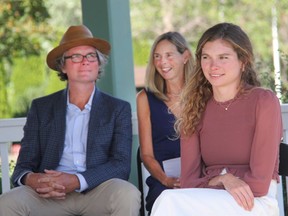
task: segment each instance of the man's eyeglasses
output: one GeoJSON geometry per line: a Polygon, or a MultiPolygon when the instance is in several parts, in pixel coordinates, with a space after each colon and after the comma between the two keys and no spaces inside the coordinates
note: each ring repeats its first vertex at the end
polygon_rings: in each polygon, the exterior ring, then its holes
{"type": "Polygon", "coordinates": [[[97,53],[89,53],[85,55],[78,54],[74,54],[70,56],[65,56],[64,58],[65,60],[70,58],[73,61],[71,62],[77,63],[81,63],[83,61],[84,57],[90,62],[94,62],[98,61],[98,58],[97,53]]]}

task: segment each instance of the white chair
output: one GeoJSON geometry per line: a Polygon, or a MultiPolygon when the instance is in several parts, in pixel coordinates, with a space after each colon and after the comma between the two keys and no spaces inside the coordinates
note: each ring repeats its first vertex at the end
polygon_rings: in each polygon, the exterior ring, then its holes
{"type": "Polygon", "coordinates": [[[150,175],[149,171],[146,169],[141,159],[140,154],[140,148],[138,148],[137,153],[137,161],[138,179],[138,183],[139,189],[142,195],[141,200],[141,204],[140,215],[143,216],[148,216],[148,213],[145,207],[146,206],[146,202],[145,199],[148,193],[148,189],[149,189],[146,183],[146,180],[150,175]]]}

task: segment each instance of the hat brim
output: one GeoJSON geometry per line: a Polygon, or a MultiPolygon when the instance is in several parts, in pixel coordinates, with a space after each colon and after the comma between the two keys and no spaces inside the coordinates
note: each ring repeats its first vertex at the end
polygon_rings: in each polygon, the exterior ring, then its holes
{"type": "Polygon", "coordinates": [[[94,47],[99,51],[104,54],[107,55],[109,55],[110,51],[111,48],[109,43],[106,41],[101,39],[95,38],[83,38],[83,39],[72,41],[65,43],[62,44],[57,47],[56,47],[48,53],[46,60],[48,67],[52,69],[57,71],[56,64],[56,60],[60,58],[66,51],[74,47],[80,46],[84,46],[86,45],[94,47]]]}

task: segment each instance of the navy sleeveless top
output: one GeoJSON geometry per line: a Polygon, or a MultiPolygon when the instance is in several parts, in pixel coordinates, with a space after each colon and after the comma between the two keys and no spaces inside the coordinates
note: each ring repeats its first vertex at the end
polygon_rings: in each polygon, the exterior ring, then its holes
{"type": "Polygon", "coordinates": [[[175,129],[174,131],[175,116],[169,111],[167,106],[162,100],[158,99],[155,95],[148,91],[146,91],[150,108],[150,115],[152,131],[152,140],[153,144],[154,156],[163,169],[162,161],[173,158],[180,157],[180,139],[176,138],[175,129]]]}
{"type": "MultiPolygon", "coordinates": [[[[180,140],[178,137],[176,140],[176,134],[174,129],[175,117],[173,113],[169,112],[167,105],[161,100],[156,97],[152,92],[146,91],[148,99],[150,110],[150,117],[151,123],[152,137],[153,149],[155,158],[159,163],[163,169],[162,161],[174,158],[180,157],[180,140]]],[[[150,212],[155,201],[160,194],[164,190],[168,188],[161,184],[158,180],[151,176],[146,179],[146,184],[148,185],[149,189],[146,199],[146,208],[148,212],[150,212]]]]}

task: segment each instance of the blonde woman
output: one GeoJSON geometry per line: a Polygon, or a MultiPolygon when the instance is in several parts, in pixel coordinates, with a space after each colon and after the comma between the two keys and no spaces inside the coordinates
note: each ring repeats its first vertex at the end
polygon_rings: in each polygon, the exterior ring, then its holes
{"type": "Polygon", "coordinates": [[[164,171],[162,162],[169,159],[180,157],[180,142],[177,138],[173,127],[175,122],[175,116],[180,115],[179,102],[179,97],[183,87],[187,81],[188,77],[191,76],[193,65],[193,59],[188,44],[182,35],[177,32],[168,32],[159,36],[155,41],[152,47],[146,74],[146,88],[141,91],[137,96],[137,110],[139,126],[139,130],[141,157],[145,166],[152,175],[147,178],[146,182],[149,188],[148,196],[146,198],[146,208],[149,213],[155,200],[164,189],[171,188],[179,188],[179,176],[168,176],[164,171]]]}

